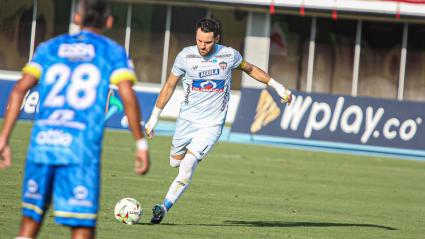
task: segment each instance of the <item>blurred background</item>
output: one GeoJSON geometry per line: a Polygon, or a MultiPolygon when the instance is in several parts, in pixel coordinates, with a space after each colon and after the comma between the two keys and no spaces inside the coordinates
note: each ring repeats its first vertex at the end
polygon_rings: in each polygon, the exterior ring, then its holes
{"type": "MultiPolygon", "coordinates": [[[[395,1],[349,0],[308,0],[274,1],[266,0],[226,1],[201,0],[195,1],[154,1],[138,0],[126,1],[112,1],[112,12],[115,19],[115,27],[106,34],[126,47],[134,61],[139,81],[160,86],[164,81],[177,54],[183,47],[194,44],[194,26],[198,18],[205,16],[211,16],[223,21],[223,44],[231,46],[250,58],[255,58],[258,64],[287,86],[300,91],[367,96],[391,99],[425,101],[425,41],[425,9],[420,0],[395,1]],[[251,41],[253,36],[262,40],[251,41]],[[402,54],[403,50],[407,51],[406,55],[402,54]],[[411,4],[405,2],[418,2],[411,4]]],[[[71,14],[77,0],[0,0],[0,71],[2,78],[7,78],[17,72],[28,60],[34,48],[44,40],[69,31],[71,23],[71,14]]],[[[233,89],[238,91],[243,84],[242,73],[235,71],[233,79],[233,89]]]]}
{"type": "MultiPolygon", "coordinates": [[[[199,18],[209,16],[219,19],[223,26],[222,44],[230,46],[241,52],[245,59],[269,72],[275,79],[296,92],[311,94],[317,93],[332,96],[366,97],[397,102],[414,102],[422,104],[425,100],[425,1],[421,0],[236,0],[183,0],[179,1],[147,0],[116,0],[111,2],[115,25],[105,34],[125,47],[134,62],[138,80],[138,89],[157,94],[169,73],[175,57],[183,47],[195,44],[194,26],[199,18]]],[[[77,31],[71,21],[77,0],[0,0],[0,80],[12,80],[20,78],[20,69],[31,57],[34,50],[40,42],[63,33],[77,31]]],[[[238,70],[233,75],[231,99],[226,123],[232,124],[236,117],[243,88],[265,88],[238,70]]],[[[163,113],[163,117],[176,118],[183,93],[180,86],[163,113]]],[[[421,119],[416,122],[417,128],[421,125],[421,119]]],[[[407,107],[402,104],[396,107],[407,107]]]]}

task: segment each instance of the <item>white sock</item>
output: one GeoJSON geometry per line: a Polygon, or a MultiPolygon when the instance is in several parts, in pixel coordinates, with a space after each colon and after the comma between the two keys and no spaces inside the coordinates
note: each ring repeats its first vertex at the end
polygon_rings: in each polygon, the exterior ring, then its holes
{"type": "Polygon", "coordinates": [[[177,201],[188,187],[191,181],[191,179],[196,168],[198,164],[198,162],[197,158],[193,155],[188,153],[181,162],[179,169],[179,173],[171,185],[168,192],[166,196],[166,199],[170,201],[173,204],[177,202],[177,201]]]}

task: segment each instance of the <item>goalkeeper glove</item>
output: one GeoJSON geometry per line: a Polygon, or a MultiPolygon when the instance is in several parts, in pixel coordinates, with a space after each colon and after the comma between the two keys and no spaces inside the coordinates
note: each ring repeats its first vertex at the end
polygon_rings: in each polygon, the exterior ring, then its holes
{"type": "Polygon", "coordinates": [[[275,89],[275,90],[281,98],[281,102],[283,103],[287,103],[289,105],[291,104],[292,98],[292,92],[284,87],[284,86],[272,78],[271,78],[268,83],[268,85],[275,89]]]}
{"type": "Polygon", "coordinates": [[[153,138],[154,136],[154,129],[159,119],[159,115],[160,115],[162,111],[163,110],[155,106],[148,121],[145,126],[145,131],[147,135],[149,138],[153,138]]]}

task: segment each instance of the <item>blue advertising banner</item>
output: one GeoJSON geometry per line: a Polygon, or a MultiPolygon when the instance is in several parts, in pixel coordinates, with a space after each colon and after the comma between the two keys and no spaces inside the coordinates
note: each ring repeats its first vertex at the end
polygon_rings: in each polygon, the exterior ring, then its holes
{"type": "Polygon", "coordinates": [[[269,136],[275,139],[284,138],[292,141],[292,143],[311,145],[311,143],[325,147],[338,147],[347,149],[378,152],[420,156],[425,156],[425,127],[423,121],[425,117],[425,103],[405,102],[361,97],[339,96],[324,94],[310,94],[295,92],[292,104],[288,106],[281,104],[278,96],[274,91],[265,89],[242,89],[240,102],[237,114],[232,127],[232,133],[249,135],[253,139],[259,139],[263,136],[269,136]]]}
{"type": "MultiPolygon", "coordinates": [[[[28,119],[33,120],[35,113],[38,109],[39,99],[39,94],[36,86],[35,88],[30,90],[26,95],[22,104],[20,118],[23,119],[28,119]]],[[[113,111],[108,114],[104,114],[107,115],[107,119],[106,126],[111,128],[126,129],[128,128],[128,122],[126,117],[124,113],[120,107],[115,107],[110,105],[108,109],[113,111]]],[[[138,99],[142,114],[142,119],[148,119],[156,101],[157,95],[159,94],[155,93],[136,91],[136,95],[138,99]]],[[[0,97],[0,117],[3,117],[6,109],[9,96],[14,85],[15,85],[16,81],[0,80],[0,88],[1,92],[0,97]]],[[[119,95],[116,89],[112,89],[114,93],[112,94],[120,101],[119,95]]],[[[142,120],[141,125],[145,124],[142,120]]]]}

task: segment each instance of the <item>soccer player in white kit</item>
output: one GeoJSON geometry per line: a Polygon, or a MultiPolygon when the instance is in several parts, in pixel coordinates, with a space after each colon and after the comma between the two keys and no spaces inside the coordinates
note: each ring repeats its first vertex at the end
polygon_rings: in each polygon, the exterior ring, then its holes
{"type": "Polygon", "coordinates": [[[292,97],[291,91],[287,90],[283,85],[277,82],[261,69],[243,60],[241,54],[235,49],[218,44],[221,33],[221,26],[217,20],[210,18],[201,18],[196,25],[196,45],[184,48],[176,57],[172,70],[158,97],[150,118],[145,127],[147,135],[152,138],[154,128],[161,112],[171,97],[179,80],[183,78],[184,99],[181,104],[180,113],[176,123],[176,129],[173,137],[170,155],[170,167],[179,167],[179,173],[172,183],[162,204],[158,204],[153,207],[153,216],[150,223],[156,224],[160,223],[164,216],[177,201],[188,187],[194,172],[198,164],[208,153],[221,135],[227,113],[231,87],[231,74],[234,69],[242,70],[256,80],[274,88],[281,98],[282,102],[290,104],[292,97]]]}

